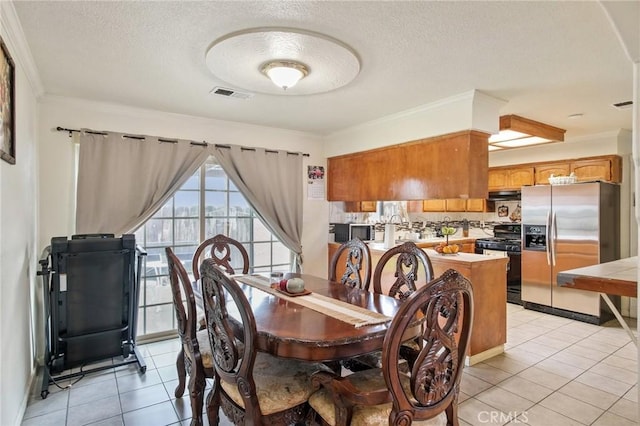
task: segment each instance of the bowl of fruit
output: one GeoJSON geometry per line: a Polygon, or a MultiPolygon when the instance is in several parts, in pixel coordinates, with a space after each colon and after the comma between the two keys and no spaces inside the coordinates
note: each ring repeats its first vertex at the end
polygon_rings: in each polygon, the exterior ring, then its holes
{"type": "Polygon", "coordinates": [[[442,234],[445,238],[445,242],[441,242],[438,246],[435,247],[436,252],[445,255],[451,255],[459,253],[460,246],[456,244],[449,244],[449,236],[453,235],[457,232],[456,228],[445,225],[441,229],[442,234]]]}
{"type": "Polygon", "coordinates": [[[435,251],[440,254],[443,255],[457,255],[461,247],[457,244],[448,244],[444,242],[441,242],[440,244],[435,247],[435,251]]]}

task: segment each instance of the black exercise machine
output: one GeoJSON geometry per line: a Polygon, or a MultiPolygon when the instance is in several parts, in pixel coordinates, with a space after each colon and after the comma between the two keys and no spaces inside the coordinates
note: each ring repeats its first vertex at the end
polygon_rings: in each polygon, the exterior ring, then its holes
{"type": "Polygon", "coordinates": [[[45,362],[41,393],[42,399],[47,398],[49,385],[54,382],[136,362],[141,373],[145,373],[146,365],[135,343],[142,257],[147,253],[136,244],[134,234],[125,234],[118,238],[111,234],[85,234],[68,237],[55,237],[44,251],[39,262],[41,270],[37,273],[43,277],[45,320],[45,362]],[[73,368],[113,357],[122,357],[122,361],[63,375],[56,375],[73,368]]]}

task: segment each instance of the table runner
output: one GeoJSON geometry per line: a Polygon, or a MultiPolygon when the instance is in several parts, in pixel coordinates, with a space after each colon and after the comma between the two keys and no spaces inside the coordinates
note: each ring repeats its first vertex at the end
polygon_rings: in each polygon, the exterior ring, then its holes
{"type": "Polygon", "coordinates": [[[286,300],[293,302],[342,321],[353,325],[357,328],[368,325],[372,325],[384,323],[391,320],[392,318],[377,312],[373,311],[335,299],[314,293],[304,296],[291,297],[270,287],[270,283],[268,278],[257,275],[234,275],[235,279],[241,282],[286,300]]]}

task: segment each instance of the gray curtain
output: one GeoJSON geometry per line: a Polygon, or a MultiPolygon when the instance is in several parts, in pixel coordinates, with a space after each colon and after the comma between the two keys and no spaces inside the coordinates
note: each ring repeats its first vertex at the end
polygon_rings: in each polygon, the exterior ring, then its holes
{"type": "Polygon", "coordinates": [[[289,153],[285,151],[268,151],[264,149],[254,148],[248,149],[233,145],[229,147],[215,146],[214,155],[226,173],[269,229],[285,246],[295,253],[295,271],[300,272],[302,263],[302,247],[301,243],[303,215],[303,192],[302,171],[303,155],[296,153],[289,153]]]}
{"type": "Polygon", "coordinates": [[[206,160],[210,154],[210,147],[182,140],[169,141],[151,136],[132,138],[120,133],[96,134],[83,131],[80,136],[80,149],[78,171],[76,217],[76,233],[113,233],[117,235],[132,232],[154,214],[166,201],[206,160]]]}

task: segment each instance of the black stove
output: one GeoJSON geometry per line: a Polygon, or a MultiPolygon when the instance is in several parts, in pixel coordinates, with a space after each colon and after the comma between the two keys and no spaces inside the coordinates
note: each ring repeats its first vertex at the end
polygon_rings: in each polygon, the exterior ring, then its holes
{"type": "Polygon", "coordinates": [[[521,250],[521,239],[510,239],[504,238],[494,237],[492,238],[483,238],[477,239],[475,243],[475,247],[481,249],[504,251],[508,252],[519,253],[521,250]]]}
{"type": "Polygon", "coordinates": [[[519,253],[521,250],[521,224],[498,224],[494,226],[494,237],[482,238],[477,239],[475,243],[476,249],[480,249],[504,251],[514,253],[519,253]]]}
{"type": "Polygon", "coordinates": [[[501,255],[497,252],[503,252],[509,259],[507,270],[507,301],[511,303],[522,304],[521,299],[521,224],[498,224],[494,226],[494,237],[484,238],[477,239],[475,243],[475,252],[481,254],[488,254],[501,255]]]}

